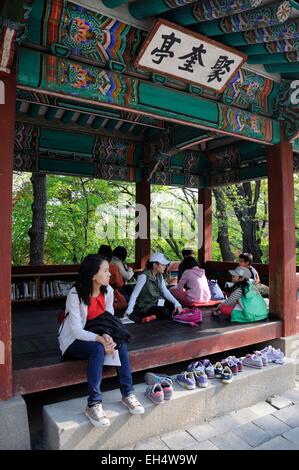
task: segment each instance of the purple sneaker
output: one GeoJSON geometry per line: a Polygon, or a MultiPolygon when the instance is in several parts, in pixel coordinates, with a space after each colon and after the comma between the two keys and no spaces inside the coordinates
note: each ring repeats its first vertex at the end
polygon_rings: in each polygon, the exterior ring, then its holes
{"type": "Polygon", "coordinates": [[[206,374],[209,379],[214,379],[215,377],[215,373],[214,368],[212,364],[209,359],[205,359],[204,358],[203,363],[204,370],[206,374]]]}
{"type": "Polygon", "coordinates": [[[201,371],[195,371],[194,374],[195,380],[197,385],[201,388],[206,388],[208,385],[208,377],[206,373],[204,371],[200,370],[201,371]]]}
{"type": "Polygon", "coordinates": [[[183,372],[180,374],[178,374],[176,379],[178,384],[185,388],[189,390],[195,389],[196,388],[196,384],[194,374],[193,372],[183,372]]]}
{"type": "Polygon", "coordinates": [[[188,365],[187,370],[189,372],[199,371],[203,370],[204,372],[204,367],[202,362],[200,361],[194,361],[188,365]]]}

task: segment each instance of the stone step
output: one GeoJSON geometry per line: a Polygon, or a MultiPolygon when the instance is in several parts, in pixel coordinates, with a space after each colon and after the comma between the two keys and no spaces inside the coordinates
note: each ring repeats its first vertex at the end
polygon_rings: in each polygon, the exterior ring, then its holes
{"type": "Polygon", "coordinates": [[[156,406],[144,396],[146,384],[138,384],[135,388],[136,395],[145,407],[145,414],[136,416],[129,414],[127,408],[120,403],[121,397],[119,390],[115,390],[104,393],[103,406],[112,424],[107,428],[94,428],[84,413],[86,405],[86,397],[66,401],[45,406],[43,410],[44,418],[44,437],[46,449],[55,450],[91,449],[95,450],[106,449],[121,449],[148,438],[194,424],[198,424],[254,404],[272,395],[276,395],[293,388],[295,384],[295,364],[293,360],[287,359],[284,365],[269,364],[261,370],[245,367],[242,373],[235,376],[231,384],[224,384],[218,379],[210,380],[207,389],[186,390],[177,384],[174,385],[173,399],[156,406]]]}

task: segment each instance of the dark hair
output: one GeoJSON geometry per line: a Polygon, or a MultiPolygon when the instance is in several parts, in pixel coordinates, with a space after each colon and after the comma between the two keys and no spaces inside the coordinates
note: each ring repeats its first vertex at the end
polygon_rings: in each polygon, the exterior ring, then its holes
{"type": "Polygon", "coordinates": [[[242,253],[239,255],[239,259],[245,261],[243,262],[248,262],[250,266],[253,262],[253,255],[250,253],[242,253]]]}
{"type": "Polygon", "coordinates": [[[113,256],[114,256],[120,259],[120,260],[124,262],[126,259],[127,255],[127,251],[125,247],[119,246],[113,250],[113,256]]]}
{"type": "MultiPolygon", "coordinates": [[[[88,306],[93,292],[93,276],[99,271],[100,267],[104,261],[109,262],[107,258],[96,254],[92,254],[85,257],[80,265],[79,270],[78,276],[75,285],[80,301],[83,301],[88,306]]],[[[104,295],[107,291],[107,286],[101,286],[100,290],[104,295]]]]}
{"type": "Polygon", "coordinates": [[[146,264],[146,269],[151,270],[153,267],[154,263],[158,264],[160,263],[152,262],[148,260],[146,264]]]}
{"type": "Polygon", "coordinates": [[[235,283],[234,284],[230,291],[231,294],[233,292],[240,287],[242,291],[242,295],[244,296],[248,293],[249,289],[249,284],[248,280],[244,279],[243,281],[239,281],[235,283]]]}
{"type": "MultiPolygon", "coordinates": [[[[153,262],[148,260],[146,264],[146,269],[148,270],[152,270],[154,264],[158,264],[158,265],[161,263],[157,262],[153,262]]],[[[165,271],[162,276],[165,278],[167,274],[168,266],[170,265],[167,265],[165,271]]]]}
{"type": "Polygon", "coordinates": [[[193,256],[189,256],[183,260],[181,264],[181,273],[183,274],[185,270],[191,269],[197,266],[198,267],[200,267],[199,264],[193,256]]]}
{"type": "Polygon", "coordinates": [[[194,254],[194,250],[192,249],[183,249],[182,252],[183,257],[193,256],[194,254]]]}
{"type": "Polygon", "coordinates": [[[99,255],[103,256],[107,258],[109,262],[112,260],[112,250],[110,246],[108,245],[101,245],[98,251],[98,255],[99,255]]]}

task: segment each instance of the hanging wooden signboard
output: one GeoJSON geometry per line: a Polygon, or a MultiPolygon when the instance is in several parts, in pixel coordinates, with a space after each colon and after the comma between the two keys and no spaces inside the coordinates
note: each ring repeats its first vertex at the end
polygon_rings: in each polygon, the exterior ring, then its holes
{"type": "Polygon", "coordinates": [[[173,78],[182,80],[188,83],[206,87],[220,93],[224,90],[229,81],[247,59],[246,55],[234,49],[222,44],[163,19],[159,19],[154,25],[137,58],[135,64],[138,68],[151,71],[157,73],[173,78]]]}

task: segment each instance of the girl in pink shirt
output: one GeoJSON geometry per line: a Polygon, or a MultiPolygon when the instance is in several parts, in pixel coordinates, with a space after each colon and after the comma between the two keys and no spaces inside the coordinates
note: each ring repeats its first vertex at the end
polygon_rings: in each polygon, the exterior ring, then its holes
{"type": "Polygon", "coordinates": [[[205,270],[200,268],[198,263],[194,257],[187,257],[184,262],[184,270],[179,282],[176,288],[171,289],[171,294],[183,305],[187,306],[191,306],[195,305],[200,302],[209,302],[211,299],[210,289],[209,288],[207,279],[205,274],[205,270]]]}

